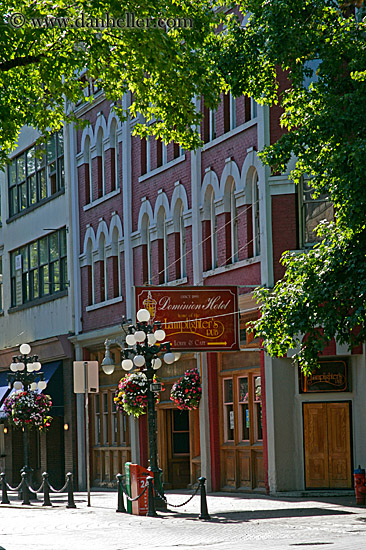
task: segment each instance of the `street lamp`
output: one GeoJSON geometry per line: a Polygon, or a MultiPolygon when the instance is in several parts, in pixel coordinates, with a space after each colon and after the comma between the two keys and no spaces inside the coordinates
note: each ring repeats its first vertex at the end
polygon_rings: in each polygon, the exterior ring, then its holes
{"type": "MultiPolygon", "coordinates": [[[[126,371],[130,371],[134,368],[145,373],[147,380],[147,403],[150,469],[154,478],[154,485],[163,496],[163,489],[161,481],[161,471],[158,466],[157,451],[157,435],[154,391],[158,389],[153,382],[154,372],[162,366],[161,355],[166,364],[173,364],[177,359],[175,354],[171,352],[171,342],[164,342],[166,335],[159,321],[149,325],[150,315],[148,309],[140,309],[137,313],[137,326],[130,324],[126,332],[123,321],[121,325],[125,333],[125,339],[106,339],[105,344],[105,356],[101,364],[103,371],[107,374],[113,374],[115,365],[110,353],[110,345],[115,344],[119,345],[122,351],[122,359],[121,366],[126,371]]],[[[162,508],[163,501],[157,500],[158,508],[162,508]]]]}
{"type": "MultiPolygon", "coordinates": [[[[20,355],[13,356],[8,377],[9,387],[17,391],[42,391],[47,387],[47,383],[44,380],[44,375],[41,371],[42,366],[38,359],[37,355],[30,356],[31,348],[29,344],[22,344],[19,349],[20,355]]],[[[27,472],[32,472],[29,463],[29,449],[28,430],[23,427],[23,442],[24,466],[22,471],[27,472]]]]}

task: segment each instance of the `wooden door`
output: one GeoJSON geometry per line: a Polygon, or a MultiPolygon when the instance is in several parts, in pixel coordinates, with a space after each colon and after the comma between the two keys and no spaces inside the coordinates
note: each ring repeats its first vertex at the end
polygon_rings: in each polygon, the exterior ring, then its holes
{"type": "Polygon", "coordinates": [[[172,488],[187,488],[191,480],[190,469],[190,441],[189,418],[189,412],[176,409],[169,409],[166,411],[167,415],[167,460],[168,464],[167,478],[166,482],[172,488]]]}
{"type": "Polygon", "coordinates": [[[352,488],[351,465],[350,422],[349,403],[303,403],[304,435],[305,475],[306,488],[352,488]]]}

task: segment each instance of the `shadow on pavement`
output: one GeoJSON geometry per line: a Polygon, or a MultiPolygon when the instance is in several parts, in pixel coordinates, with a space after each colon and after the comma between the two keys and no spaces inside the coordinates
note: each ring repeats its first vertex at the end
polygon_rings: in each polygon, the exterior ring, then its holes
{"type": "MultiPolygon", "coordinates": [[[[337,510],[330,510],[319,508],[286,508],[288,509],[248,511],[215,513],[211,515],[210,523],[239,523],[253,520],[270,519],[280,519],[305,517],[328,516],[351,515],[354,513],[352,512],[337,510]]],[[[199,521],[198,514],[175,512],[173,512],[176,518],[194,519],[199,521]]]]}

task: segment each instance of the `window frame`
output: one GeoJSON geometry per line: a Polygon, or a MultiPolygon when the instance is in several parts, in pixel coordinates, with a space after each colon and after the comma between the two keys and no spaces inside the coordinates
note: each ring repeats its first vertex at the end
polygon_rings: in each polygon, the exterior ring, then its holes
{"type": "Polygon", "coordinates": [[[7,177],[9,218],[23,213],[65,189],[64,150],[63,135],[63,131],[52,134],[48,140],[42,144],[37,145],[34,143],[29,147],[10,159],[7,168],[7,177]],[[54,149],[54,155],[50,159],[51,144],[53,140],[55,144],[54,149]],[[19,166],[23,164],[24,174],[19,174],[19,166]],[[44,151],[39,158],[37,152],[44,148],[44,151]],[[12,172],[13,166],[15,169],[14,181],[12,177],[12,172]],[[34,169],[31,167],[33,162],[34,169]],[[53,177],[55,182],[53,185],[53,177]],[[51,168],[54,163],[52,171],[51,168]]]}

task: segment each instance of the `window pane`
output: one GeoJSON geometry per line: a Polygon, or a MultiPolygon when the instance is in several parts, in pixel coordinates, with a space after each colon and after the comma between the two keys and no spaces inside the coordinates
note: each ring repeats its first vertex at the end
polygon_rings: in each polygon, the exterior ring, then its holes
{"type": "Polygon", "coordinates": [[[17,189],[18,188],[14,187],[10,189],[10,215],[12,215],[16,214],[18,210],[18,206],[17,189]]]}
{"type": "Polygon", "coordinates": [[[49,293],[49,269],[48,265],[47,265],[40,268],[40,274],[41,294],[44,295],[48,295],[49,293]]]}
{"type": "Polygon", "coordinates": [[[58,156],[60,157],[64,152],[64,141],[63,132],[62,130],[57,134],[58,144],[58,156]]]}
{"type": "Polygon", "coordinates": [[[49,163],[55,160],[56,158],[56,134],[53,134],[49,139],[48,143],[47,144],[47,162],[49,163]]]}
{"type": "Polygon", "coordinates": [[[256,376],[255,378],[254,376],[254,400],[260,402],[261,400],[261,378],[260,376],[256,376]]]}
{"type": "Polygon", "coordinates": [[[46,263],[48,263],[48,237],[45,237],[39,240],[39,255],[40,253],[39,261],[40,265],[42,265],[46,263]]]}
{"type": "Polygon", "coordinates": [[[263,436],[262,419],[262,404],[258,402],[255,406],[256,424],[257,431],[256,438],[258,440],[263,440],[263,436]]]}
{"type": "Polygon", "coordinates": [[[36,185],[36,177],[37,176],[33,175],[32,176],[28,178],[29,194],[29,204],[34,204],[37,202],[36,185]]]}
{"type": "Polygon", "coordinates": [[[242,440],[249,440],[249,430],[250,426],[249,413],[249,406],[248,404],[245,404],[241,405],[242,426],[242,440]]]}
{"type": "Polygon", "coordinates": [[[248,402],[248,379],[246,378],[240,378],[239,381],[239,401],[242,402],[248,402]]]}
{"type": "Polygon", "coordinates": [[[224,400],[226,403],[230,403],[233,402],[233,383],[232,379],[228,379],[224,380],[224,400]]]}
{"type": "Polygon", "coordinates": [[[65,181],[64,164],[64,160],[62,157],[58,162],[58,189],[63,189],[65,186],[65,181]]]}
{"type": "Polygon", "coordinates": [[[64,227],[60,232],[60,255],[62,256],[66,256],[66,230],[64,227]]]}
{"type": "Polygon", "coordinates": [[[20,253],[22,256],[22,269],[23,273],[26,271],[28,271],[28,248],[27,246],[20,248],[20,253]]]}
{"type": "Polygon", "coordinates": [[[28,176],[33,173],[35,172],[35,148],[33,147],[29,149],[26,154],[27,164],[27,174],[28,176]]]}
{"type": "Polygon", "coordinates": [[[30,245],[30,267],[33,268],[38,266],[38,249],[37,242],[35,242],[30,245]]]}
{"type": "Polygon", "coordinates": [[[42,169],[38,174],[39,197],[40,200],[45,198],[47,197],[47,193],[46,176],[45,169],[42,169]]]}
{"type": "Polygon", "coordinates": [[[25,159],[24,155],[22,155],[17,158],[18,182],[25,180],[25,159]]]}
{"type": "Polygon", "coordinates": [[[189,443],[189,432],[184,432],[186,433],[174,433],[173,436],[173,454],[189,454],[190,450],[189,443]]]}
{"type": "Polygon", "coordinates": [[[9,179],[9,186],[12,186],[16,184],[16,162],[15,160],[9,165],[8,169],[9,179]]]}
{"type": "Polygon", "coordinates": [[[226,425],[226,430],[227,440],[234,440],[234,412],[233,407],[234,406],[230,405],[225,407],[226,420],[225,418],[226,425]]]}
{"type": "Polygon", "coordinates": [[[50,261],[52,261],[58,259],[59,255],[58,244],[58,232],[54,233],[49,236],[50,244],[50,261]]]}
{"type": "Polygon", "coordinates": [[[26,183],[23,183],[23,184],[19,186],[19,198],[20,208],[21,210],[26,208],[27,206],[27,200],[26,183]]]}
{"type": "Polygon", "coordinates": [[[61,290],[65,289],[66,288],[67,278],[67,263],[66,258],[65,258],[61,260],[61,274],[60,272],[61,280],[61,290]]]}
{"type": "Polygon", "coordinates": [[[30,299],[34,299],[39,297],[38,275],[38,269],[37,269],[30,271],[30,299]]]}

